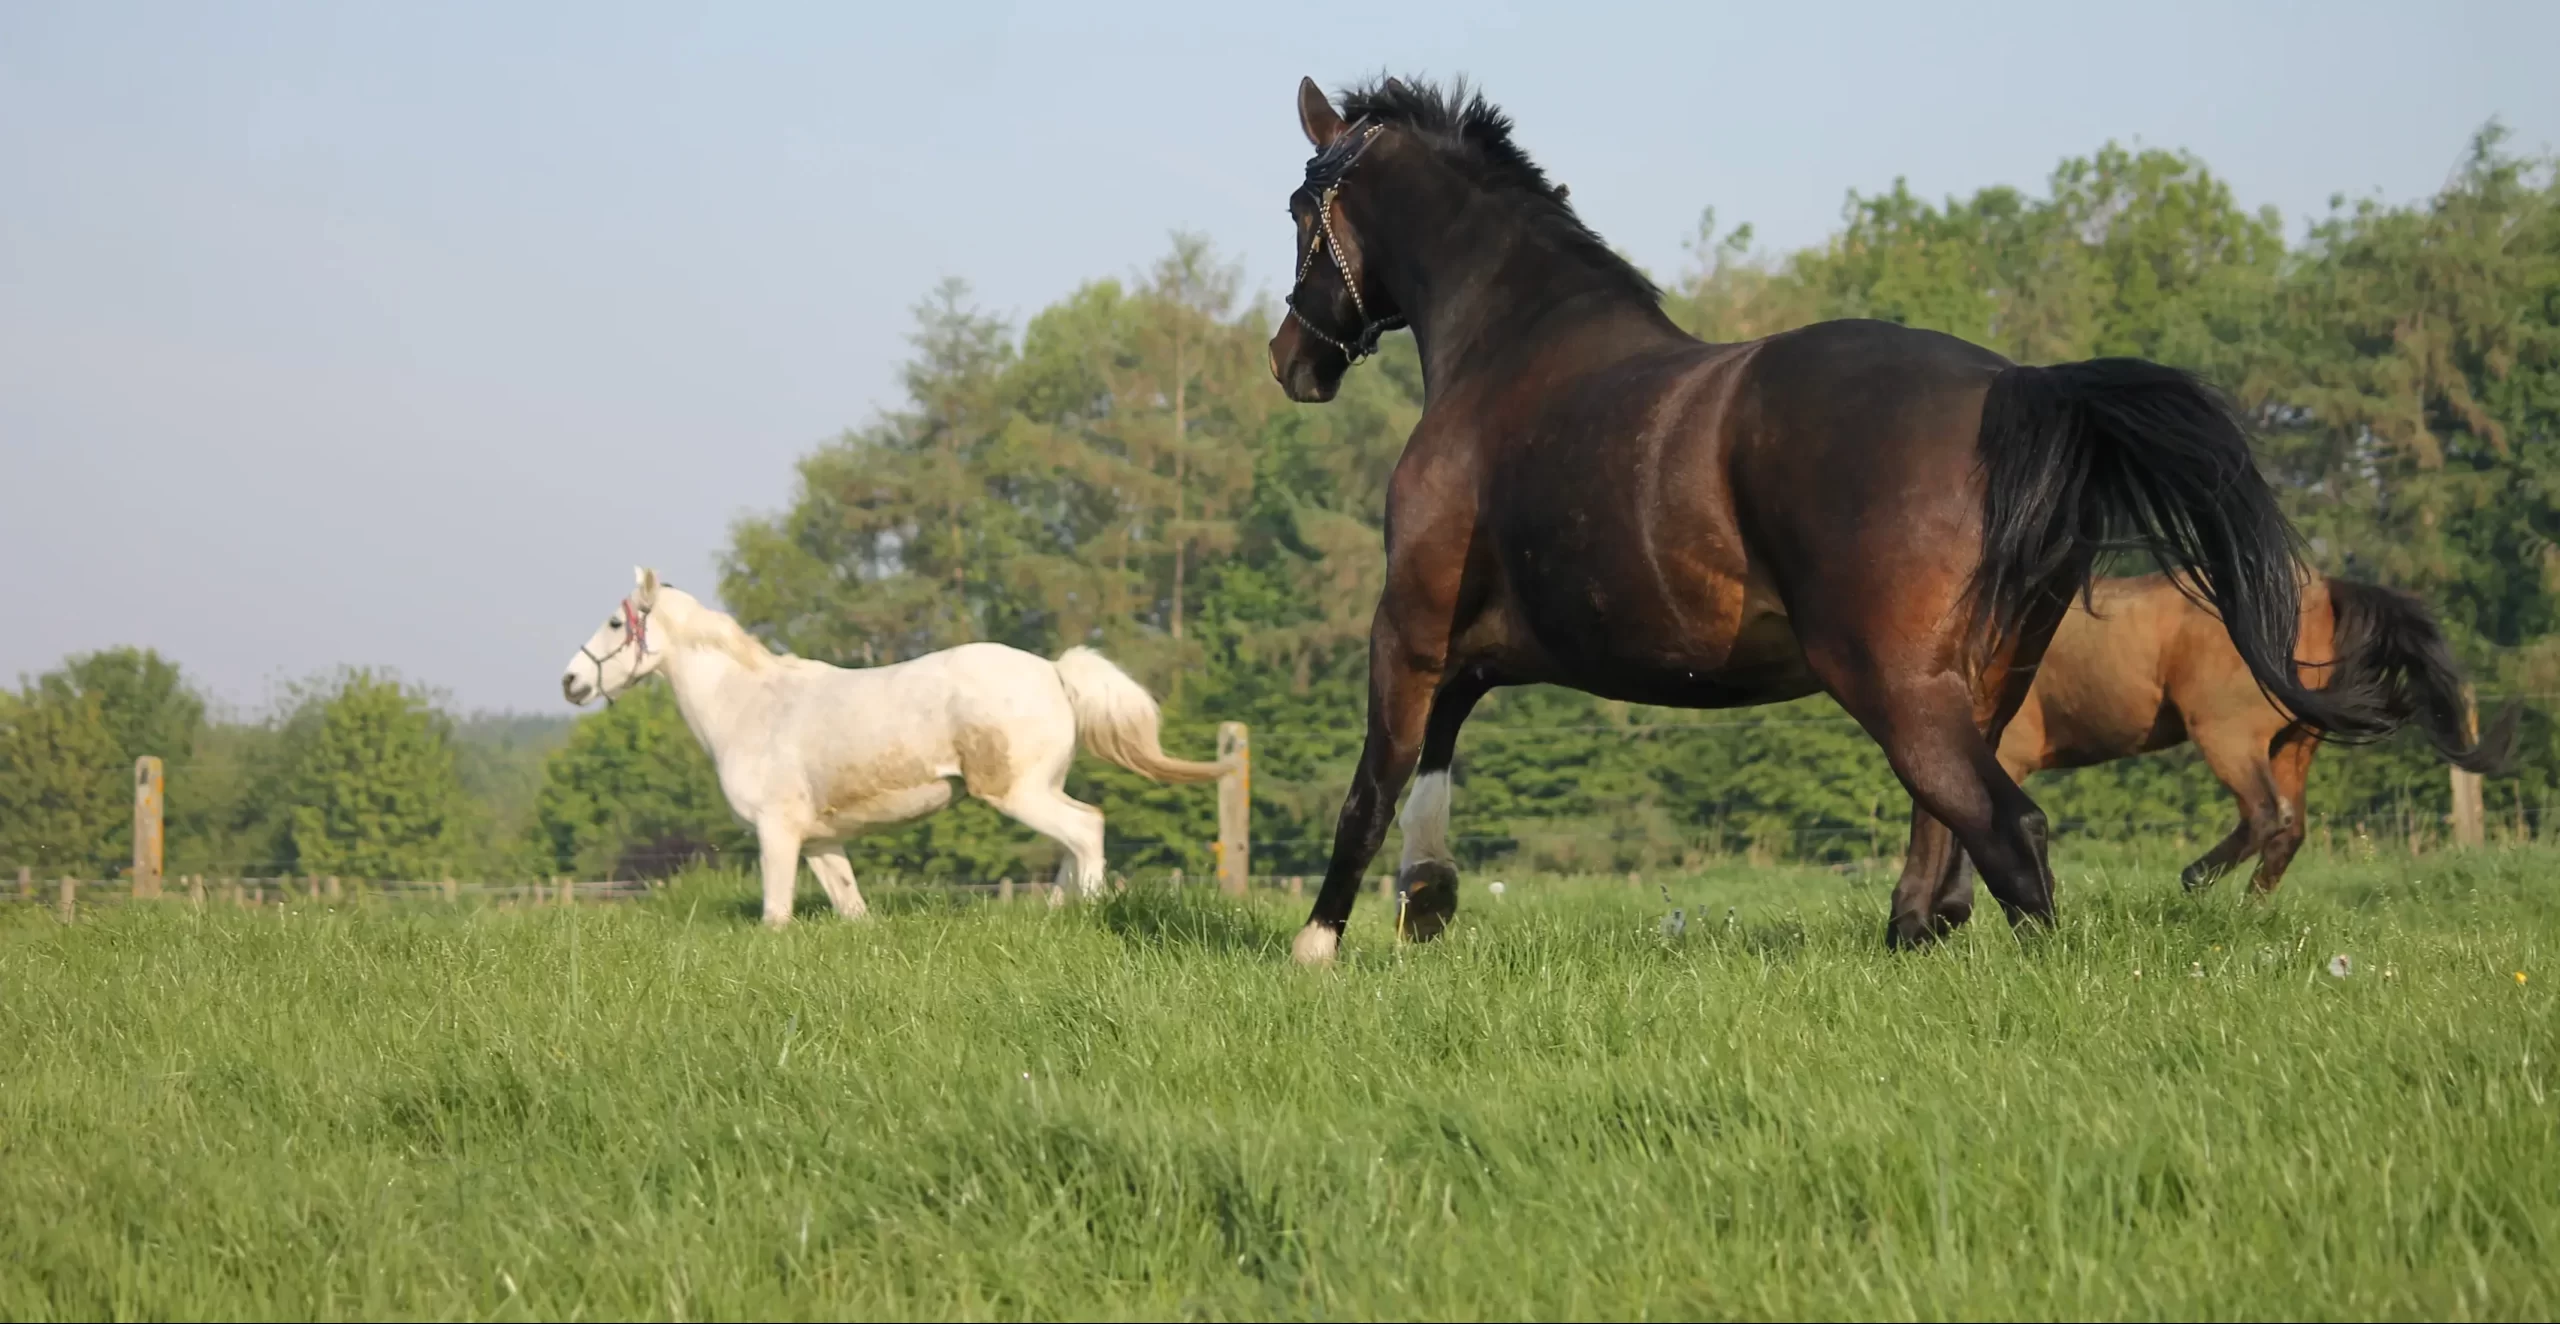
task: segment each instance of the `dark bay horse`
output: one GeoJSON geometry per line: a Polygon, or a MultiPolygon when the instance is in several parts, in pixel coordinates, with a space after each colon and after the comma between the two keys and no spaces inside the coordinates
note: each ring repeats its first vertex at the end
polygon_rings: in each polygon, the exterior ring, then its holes
{"type": "MultiPolygon", "coordinates": [[[[2087,603],[2068,612],[2046,650],[2032,686],[1997,747],[2003,769],[2022,782],[2035,771],[2089,766],[2194,741],[2207,766],[2237,800],[2241,820],[2231,833],[2181,873],[2190,891],[2208,886],[2254,854],[2253,893],[2273,892],[2305,836],[2304,791],[2319,742],[2313,733],[2267,701],[2220,622],[2162,575],[2097,581],[2087,603]]],[[[2461,670],[2426,604],[2403,592],[2335,578],[2315,580],[2303,591],[2297,656],[2307,680],[2381,694],[2390,727],[2416,722],[2443,759],[2467,771],[2495,775],[2506,767],[2521,710],[2511,702],[2475,742],[2461,670]]]]}
{"type": "Polygon", "coordinates": [[[2256,680],[2311,729],[2351,736],[2377,728],[2369,695],[2303,686],[2292,667],[2299,590],[2293,540],[2230,409],[2186,373],[2131,359],[2024,368],[1953,337],[1872,321],[1829,322],[1746,344],[1706,345],[1670,322],[1651,283],[1586,228],[1481,97],[1389,80],[1348,93],[1340,110],[1304,81],[1297,112],[1315,153],[1289,205],[1297,225],[1297,275],[1269,351],[1272,370],[1292,400],[1324,402],[1386,329],[1410,325],[1425,373],[1426,406],[1389,483],[1386,586],[1373,621],[1367,735],[1298,959],[1330,960],[1398,793],[1421,767],[1405,816],[1403,933],[1428,939],[1455,914],[1457,875],[1448,844],[1449,766],[1460,725],[1490,687],[1548,681],[1635,703],[1707,708],[1769,703],[1827,690],[1876,738],[1915,801],[1911,848],[1888,918],[1890,942],[1921,944],[1969,917],[1969,895],[1940,894],[1966,852],[2015,923],[2051,916],[2044,817],[1999,764],[1994,748],[2065,608],[2106,546],[2144,546],[2217,607],[2256,680]]]}

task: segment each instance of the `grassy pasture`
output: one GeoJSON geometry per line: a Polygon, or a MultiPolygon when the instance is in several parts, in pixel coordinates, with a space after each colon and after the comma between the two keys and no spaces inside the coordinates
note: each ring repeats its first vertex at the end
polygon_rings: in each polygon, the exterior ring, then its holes
{"type": "Polygon", "coordinates": [[[1688,922],[1673,938],[1656,885],[1512,877],[1498,900],[1471,877],[1459,927],[1431,948],[1398,949],[1372,897],[1333,971],[1286,963],[1294,906],[1146,889],[1061,913],[888,892],[878,922],[756,930],[746,880],[705,874],[638,905],[509,911],[412,903],[274,908],[105,907],[66,927],[40,906],[0,910],[0,1317],[1418,1316],[2484,1316],[2560,1315],[2560,851],[2535,848],[2359,862],[2306,858],[2275,904],[2178,893],[2172,860],[2065,852],[2062,925],[2021,943],[1994,916],[1934,953],[1882,951],[1883,880],[1810,869],[1730,867],[1667,881],[1688,922]]]}

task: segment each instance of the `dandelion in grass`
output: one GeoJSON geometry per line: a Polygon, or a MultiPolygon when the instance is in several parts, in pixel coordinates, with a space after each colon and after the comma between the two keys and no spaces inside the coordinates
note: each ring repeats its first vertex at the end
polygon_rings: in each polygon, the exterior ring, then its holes
{"type": "Polygon", "coordinates": [[[2516,983],[2521,986],[2528,982],[2528,977],[2526,972],[2520,971],[2513,972],[2513,977],[2516,983]]]}
{"type": "Polygon", "coordinates": [[[2348,954],[2340,953],[2332,957],[2327,965],[2328,973],[2334,978],[2344,979],[2351,975],[2354,963],[2348,954]]]}
{"type": "Polygon", "coordinates": [[[1506,889],[1503,881],[1497,880],[1488,883],[1488,892],[1497,899],[1503,896],[1506,889]]]}

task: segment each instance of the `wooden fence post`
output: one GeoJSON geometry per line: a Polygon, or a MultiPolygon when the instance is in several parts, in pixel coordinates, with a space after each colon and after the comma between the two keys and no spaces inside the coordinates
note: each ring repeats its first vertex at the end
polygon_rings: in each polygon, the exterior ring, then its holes
{"type": "Polygon", "coordinates": [[[21,900],[32,902],[35,898],[36,892],[32,868],[22,864],[18,871],[18,889],[21,900]]]}
{"type": "MultiPolygon", "coordinates": [[[[2450,770],[2454,840],[2458,846],[2476,846],[2483,843],[2485,834],[2482,783],[2481,775],[2455,767],[2450,770]]],[[[2476,745],[2478,739],[2476,705],[2472,687],[2465,686],[2463,694],[2463,717],[2467,741],[2476,745]]]]}
{"type": "Polygon", "coordinates": [[[325,879],[325,891],[327,899],[333,903],[339,902],[343,896],[342,882],[339,876],[331,875],[325,879]]]}
{"type": "Polygon", "coordinates": [[[1010,903],[1014,900],[1015,892],[1015,885],[1013,880],[1009,875],[1000,879],[997,890],[997,898],[1000,903],[1010,903]]]}
{"type": "Polygon", "coordinates": [[[67,875],[59,879],[57,908],[58,918],[66,924],[74,921],[76,914],[76,881],[67,875]]]}
{"type": "Polygon", "coordinates": [[[558,879],[558,905],[565,907],[572,906],[574,899],[574,881],[572,877],[565,876],[558,879]]]}
{"type": "Polygon", "coordinates": [[[1218,837],[1217,863],[1220,888],[1226,895],[1242,897],[1247,893],[1251,879],[1249,731],[1245,722],[1223,722],[1218,726],[1217,758],[1227,768],[1217,781],[1218,837]]]}
{"type": "Polygon", "coordinates": [[[161,894],[164,863],[163,764],[159,757],[146,755],[136,759],[134,773],[132,886],[135,899],[157,899],[161,894]]]}
{"type": "Polygon", "coordinates": [[[1394,874],[1382,874],[1377,877],[1377,888],[1380,902],[1392,903],[1394,899],[1394,874]]]}
{"type": "Polygon", "coordinates": [[[204,879],[203,875],[188,875],[188,898],[192,907],[200,911],[204,907],[206,898],[204,879]]]}
{"type": "Polygon", "coordinates": [[[442,882],[441,888],[443,900],[450,905],[458,902],[458,881],[448,875],[442,882]]]}

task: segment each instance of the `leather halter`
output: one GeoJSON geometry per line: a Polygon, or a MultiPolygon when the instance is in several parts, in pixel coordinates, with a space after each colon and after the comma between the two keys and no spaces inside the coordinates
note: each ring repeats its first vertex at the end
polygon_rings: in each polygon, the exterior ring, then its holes
{"type": "Polygon", "coordinates": [[[626,597],[621,604],[625,638],[602,656],[594,654],[588,646],[582,644],[580,652],[594,667],[596,675],[596,691],[610,705],[613,699],[606,686],[605,665],[626,649],[636,648],[644,658],[647,652],[647,633],[649,617],[654,607],[637,607],[632,598],[626,597]]]}
{"type": "Polygon", "coordinates": [[[1312,196],[1319,224],[1298,264],[1291,290],[1284,304],[1292,319],[1311,335],[1341,352],[1351,365],[1375,353],[1381,335],[1407,325],[1402,316],[1374,317],[1370,314],[1357,277],[1336,234],[1334,224],[1338,197],[1345,177],[1386,126],[1365,121],[1346,131],[1346,137],[1357,135],[1356,143],[1336,166],[1326,160],[1336,154],[1331,148],[1319,154],[1308,166],[1308,178],[1297,193],[1312,196]],[[1299,294],[1319,252],[1330,258],[1364,324],[1347,339],[1316,325],[1298,306],[1299,294]]]}

